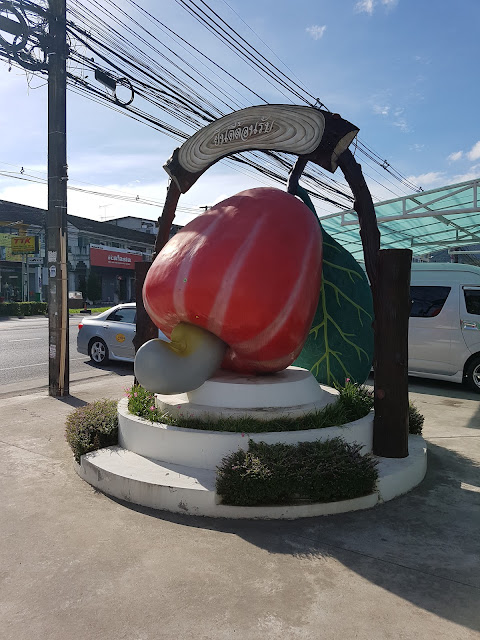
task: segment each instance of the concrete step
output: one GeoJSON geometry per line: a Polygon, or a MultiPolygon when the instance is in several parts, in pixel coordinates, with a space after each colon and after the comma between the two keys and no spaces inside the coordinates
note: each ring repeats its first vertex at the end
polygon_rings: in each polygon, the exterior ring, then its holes
{"type": "Polygon", "coordinates": [[[340,437],[350,443],[356,442],[363,445],[362,454],[372,450],[373,434],[373,411],[363,418],[339,427],[293,431],[255,433],[251,434],[183,428],[149,421],[132,414],[128,410],[128,399],[124,398],[118,404],[119,432],[119,446],[141,455],[170,462],[174,464],[198,467],[215,471],[216,467],[221,464],[224,457],[240,449],[247,450],[250,439],[256,442],[264,442],[268,444],[281,443],[291,444],[340,437]]]}
{"type": "Polygon", "coordinates": [[[76,467],[77,472],[84,480],[106,494],[132,503],[175,512],[203,513],[212,509],[215,504],[215,471],[167,463],[142,456],[117,446],[112,446],[89,453],[81,457],[81,464],[76,467]]]}
{"type": "Polygon", "coordinates": [[[282,506],[240,507],[220,504],[220,500],[215,491],[216,470],[205,469],[169,463],[142,456],[118,446],[108,447],[82,456],[80,465],[76,465],[76,471],[84,480],[106,494],[136,504],[177,513],[229,518],[273,519],[289,519],[342,513],[371,507],[405,493],[421,482],[426,472],[426,442],[419,436],[410,436],[409,441],[410,456],[404,459],[391,459],[379,458],[379,479],[375,493],[355,499],[329,503],[301,504],[282,506]]]}

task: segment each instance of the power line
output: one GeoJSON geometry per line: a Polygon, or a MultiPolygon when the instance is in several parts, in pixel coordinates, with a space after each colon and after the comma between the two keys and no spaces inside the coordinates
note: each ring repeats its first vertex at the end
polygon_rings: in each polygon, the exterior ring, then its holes
{"type": "MultiPolygon", "coordinates": [[[[72,42],[70,60],[91,72],[102,68],[95,59],[79,53],[78,46],[83,47],[103,62],[103,71],[114,74],[114,79],[128,78],[137,97],[172,118],[172,123],[157,117],[137,106],[119,104],[111,95],[70,71],[68,77],[70,90],[145,124],[181,142],[191,135],[174,125],[173,121],[180,122],[195,131],[224,114],[244,105],[226,89],[221,88],[190,62],[166,45],[150,30],[111,0],[104,0],[103,4],[95,0],[90,2],[95,12],[76,0],[69,5],[69,13],[75,20],[68,19],[69,32],[72,42]],[[147,47],[170,66],[170,70],[146,53],[142,47],[147,47]],[[99,16],[105,16],[107,21],[113,21],[117,29],[99,16]],[[134,45],[131,38],[138,40],[143,46],[134,45]],[[209,99],[204,98],[204,91],[208,91],[209,99]],[[202,93],[191,85],[193,81],[202,93]],[[189,72],[181,67],[186,64],[189,72]]],[[[237,41],[245,44],[243,57],[259,74],[266,73],[269,81],[280,86],[280,91],[287,90],[298,99],[310,104],[305,94],[316,100],[308,91],[273,64],[202,0],[176,0],[184,9],[194,11],[197,19],[241,57],[237,41]]],[[[324,174],[315,166],[309,167],[303,179],[310,187],[313,195],[339,208],[351,205],[352,199],[344,183],[324,174]],[[332,194],[333,198],[325,195],[322,191],[332,194]]],[[[284,182],[294,161],[288,154],[247,153],[238,155],[230,164],[248,166],[277,182],[284,182]]],[[[215,74],[219,79],[223,73],[264,102],[263,98],[156,18],[133,0],[126,1],[153,25],[158,28],[198,62],[200,58],[216,66],[215,74]]],[[[359,140],[358,149],[368,167],[383,176],[375,167],[381,167],[391,178],[388,182],[394,186],[393,180],[411,189],[416,187],[363,142],[359,140]]],[[[369,176],[374,181],[396,195],[390,187],[369,176]]],[[[229,83],[230,90],[237,90],[229,83]]]]}

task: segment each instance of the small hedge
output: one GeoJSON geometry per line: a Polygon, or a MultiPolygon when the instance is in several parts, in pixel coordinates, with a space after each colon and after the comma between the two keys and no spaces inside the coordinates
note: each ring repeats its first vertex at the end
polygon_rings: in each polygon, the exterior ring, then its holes
{"type": "Polygon", "coordinates": [[[340,437],[324,441],[305,442],[293,445],[257,443],[250,441],[248,452],[240,450],[226,457],[217,469],[216,489],[225,504],[244,506],[284,504],[294,504],[300,501],[327,502],[346,500],[370,494],[374,491],[378,473],[376,469],[377,462],[371,454],[360,455],[361,445],[345,443],[340,437]]]}
{"type": "MultiPolygon", "coordinates": [[[[374,403],[372,391],[364,386],[355,384],[347,380],[344,387],[339,388],[339,396],[338,400],[319,411],[295,418],[287,417],[281,417],[269,420],[261,420],[251,416],[233,417],[203,416],[202,418],[185,415],[172,416],[156,407],[155,395],[138,384],[127,391],[128,403],[128,410],[133,414],[151,421],[175,426],[202,430],[223,431],[242,433],[258,433],[305,430],[339,426],[359,419],[367,415],[372,408],[374,403]]],[[[414,434],[421,434],[424,418],[411,402],[409,408],[409,433],[414,434]]]]}
{"type": "Polygon", "coordinates": [[[424,417],[419,411],[412,401],[409,404],[409,433],[415,435],[421,435],[423,427],[424,421],[424,417]]]}
{"type": "Polygon", "coordinates": [[[118,424],[117,401],[102,399],[86,405],[75,410],[68,415],[66,422],[66,439],[73,452],[76,462],[80,464],[80,457],[89,452],[105,447],[114,445],[118,443],[118,424]]]}
{"type": "Polygon", "coordinates": [[[33,301],[31,302],[6,302],[0,303],[0,316],[29,316],[45,314],[47,311],[47,302],[41,302],[33,301]]]}
{"type": "Polygon", "coordinates": [[[202,430],[225,431],[243,433],[277,432],[315,429],[342,425],[366,416],[373,405],[371,398],[371,392],[364,387],[347,382],[345,386],[339,390],[340,394],[338,400],[318,411],[294,418],[285,416],[267,420],[262,420],[248,415],[239,417],[222,417],[206,415],[201,417],[193,417],[186,415],[171,416],[167,413],[156,407],[155,395],[139,385],[134,386],[127,391],[128,403],[128,408],[131,413],[154,422],[160,422],[175,426],[202,430]]]}

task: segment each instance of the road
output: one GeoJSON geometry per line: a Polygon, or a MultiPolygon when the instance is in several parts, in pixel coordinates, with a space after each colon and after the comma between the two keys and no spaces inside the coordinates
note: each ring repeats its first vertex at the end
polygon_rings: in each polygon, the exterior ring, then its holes
{"type": "MultiPolygon", "coordinates": [[[[36,317],[20,319],[4,319],[0,318],[0,396],[20,395],[33,389],[48,387],[48,319],[44,317],[36,317]]],[[[70,381],[76,381],[109,374],[125,377],[125,386],[129,386],[133,380],[133,365],[129,363],[111,362],[102,367],[92,363],[88,357],[78,353],[76,347],[76,339],[81,316],[69,318],[70,332],[70,381]]],[[[452,383],[410,377],[409,382],[410,391],[438,395],[450,395],[479,400],[480,395],[467,390],[463,386],[452,383]]],[[[373,385],[371,377],[366,383],[373,385]]]]}
{"type": "MultiPolygon", "coordinates": [[[[18,385],[24,385],[26,390],[48,385],[48,318],[41,316],[21,319],[0,319],[0,394],[7,386],[18,385]]],[[[70,377],[76,379],[89,378],[93,376],[112,371],[121,375],[133,375],[133,365],[126,363],[110,363],[102,368],[93,364],[88,357],[77,352],[76,340],[80,318],[71,316],[69,320],[70,368],[70,377]]]]}

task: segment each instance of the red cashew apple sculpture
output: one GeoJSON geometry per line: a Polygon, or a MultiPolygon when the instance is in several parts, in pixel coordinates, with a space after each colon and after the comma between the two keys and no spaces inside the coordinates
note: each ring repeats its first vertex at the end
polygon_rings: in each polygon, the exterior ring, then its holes
{"type": "Polygon", "coordinates": [[[258,188],[245,191],[223,201],[188,224],[165,245],[148,271],[143,290],[145,308],[155,324],[171,339],[170,344],[154,339],[140,348],[136,356],[135,373],[140,383],[156,393],[177,393],[194,389],[201,385],[219,366],[243,373],[266,373],[279,371],[289,366],[298,356],[306,339],[317,304],[320,290],[322,265],[322,238],[318,222],[308,207],[296,197],[275,188],[258,188]]]}

